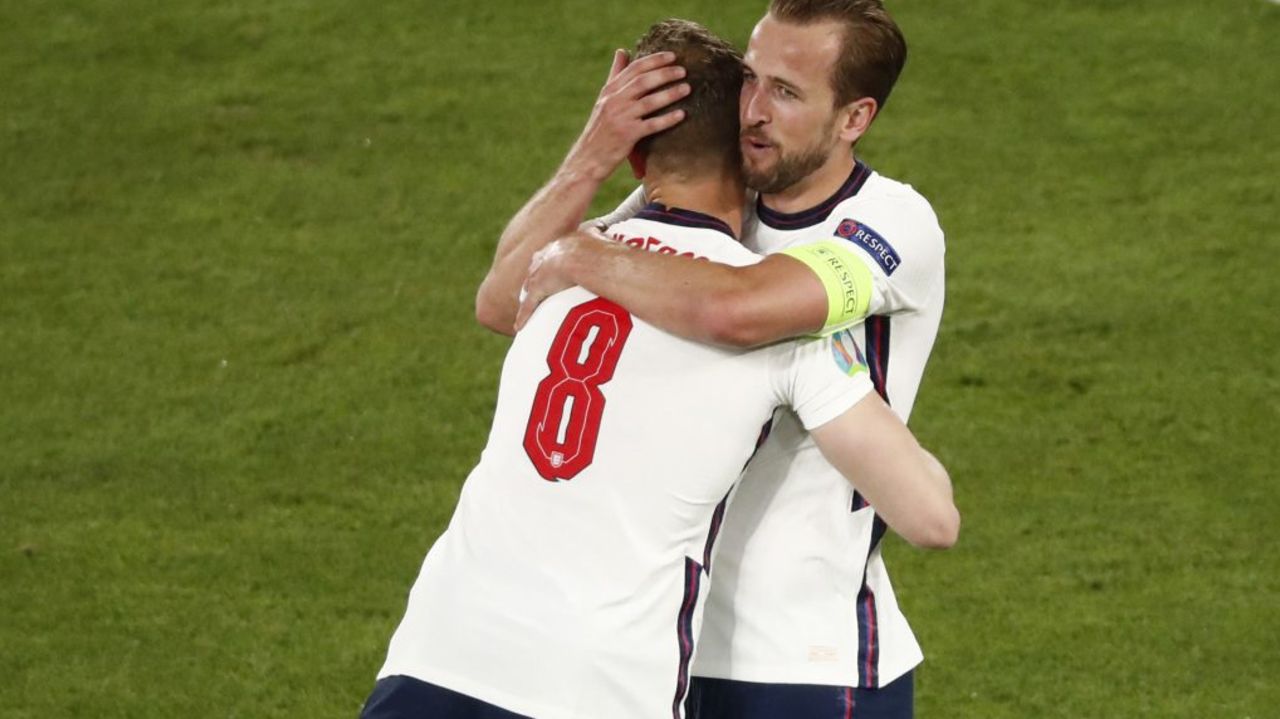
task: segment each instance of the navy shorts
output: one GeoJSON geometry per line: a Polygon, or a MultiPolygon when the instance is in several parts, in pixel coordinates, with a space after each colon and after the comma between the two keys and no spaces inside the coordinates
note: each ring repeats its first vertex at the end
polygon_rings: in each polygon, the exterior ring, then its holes
{"type": "Polygon", "coordinates": [[[498,707],[460,693],[406,676],[392,676],[378,680],[361,713],[361,719],[528,719],[530,718],[498,707]]]}
{"type": "Polygon", "coordinates": [[[761,683],[694,677],[686,703],[687,719],[911,719],[913,715],[913,673],[909,672],[880,689],[868,689],[822,685],[761,683]]]}

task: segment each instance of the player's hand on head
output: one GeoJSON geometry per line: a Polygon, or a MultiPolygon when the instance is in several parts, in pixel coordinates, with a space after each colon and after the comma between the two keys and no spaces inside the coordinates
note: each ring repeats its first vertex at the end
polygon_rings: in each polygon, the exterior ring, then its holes
{"type": "Polygon", "coordinates": [[[690,89],[688,84],[680,81],[685,75],[684,68],[675,64],[675,54],[670,52],[655,53],[630,62],[626,51],[616,50],[607,80],[601,89],[587,123],[569,155],[567,163],[579,163],[602,179],[613,171],[629,154],[640,139],[673,126],[684,118],[683,110],[659,111],[687,95],[690,89]]]}

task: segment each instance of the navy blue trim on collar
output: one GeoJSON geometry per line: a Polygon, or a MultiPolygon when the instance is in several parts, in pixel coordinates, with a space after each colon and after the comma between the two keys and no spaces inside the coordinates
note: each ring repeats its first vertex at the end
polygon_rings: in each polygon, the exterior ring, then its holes
{"type": "Polygon", "coordinates": [[[837,191],[830,197],[812,208],[794,213],[783,213],[769,209],[764,205],[762,197],[757,200],[757,216],[765,224],[774,229],[787,230],[800,229],[818,224],[826,220],[833,209],[841,202],[857,194],[873,171],[861,161],[857,161],[849,176],[837,191]]]}
{"type": "Polygon", "coordinates": [[[658,202],[650,202],[636,215],[637,219],[651,220],[667,224],[715,230],[724,233],[737,242],[738,238],[729,225],[718,218],[700,212],[678,208],[670,208],[658,202]]]}

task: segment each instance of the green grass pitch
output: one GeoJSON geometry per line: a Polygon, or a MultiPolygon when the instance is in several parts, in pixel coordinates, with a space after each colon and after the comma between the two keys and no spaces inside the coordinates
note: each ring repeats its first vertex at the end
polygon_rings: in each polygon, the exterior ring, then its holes
{"type": "MultiPolygon", "coordinates": [[[[583,122],[614,47],[629,45],[654,19],[693,17],[743,43],[765,2],[425,2],[52,0],[4,3],[0,53],[0,717],[353,717],[370,687],[422,556],[449,517],[460,484],[484,443],[505,341],[473,323],[472,298],[504,222],[549,174],[583,122]]],[[[917,688],[920,717],[1280,717],[1280,442],[1280,222],[1280,7],[1262,0],[889,1],[912,45],[908,70],[860,154],[882,173],[911,182],[933,201],[948,236],[948,308],[912,425],[951,467],[965,524],[957,549],[923,554],[894,539],[887,551],[902,602],[927,651],[917,688]]],[[[620,173],[604,189],[597,208],[609,209],[631,186],[620,173]]]]}

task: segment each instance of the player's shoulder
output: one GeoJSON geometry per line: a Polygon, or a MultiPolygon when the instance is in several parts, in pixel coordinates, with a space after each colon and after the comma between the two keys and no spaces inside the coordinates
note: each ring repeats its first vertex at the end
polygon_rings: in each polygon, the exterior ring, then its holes
{"type": "Polygon", "coordinates": [[[897,234],[921,235],[941,241],[943,234],[936,213],[928,199],[910,184],[885,176],[873,171],[859,192],[843,202],[834,214],[844,213],[869,222],[875,222],[887,231],[897,234]]]}
{"type": "Polygon", "coordinates": [[[837,238],[843,239],[866,252],[886,275],[893,275],[903,265],[919,268],[899,277],[915,277],[921,270],[931,276],[944,260],[946,251],[944,235],[931,204],[911,185],[872,172],[858,192],[839,203],[827,220],[827,229],[837,238]]]}
{"type": "Polygon", "coordinates": [[[859,195],[869,198],[875,198],[883,202],[897,204],[905,207],[927,209],[932,212],[931,204],[913,185],[884,175],[876,171],[872,171],[859,195]]]}

